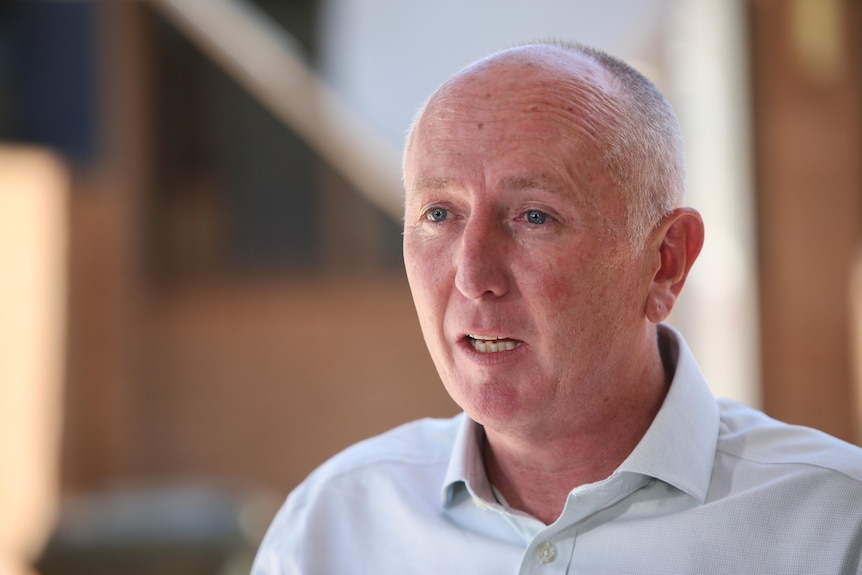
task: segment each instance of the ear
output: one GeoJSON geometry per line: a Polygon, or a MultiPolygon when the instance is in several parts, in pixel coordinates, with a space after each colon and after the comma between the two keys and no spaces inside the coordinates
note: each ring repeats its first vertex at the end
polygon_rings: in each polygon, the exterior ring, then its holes
{"type": "Polygon", "coordinates": [[[701,250],[704,238],[704,226],[701,216],[696,210],[689,208],[678,208],[664,218],[650,240],[648,247],[655,260],[653,269],[655,269],[645,307],[645,315],[652,323],[660,323],[669,315],[685,283],[688,273],[701,250]]]}

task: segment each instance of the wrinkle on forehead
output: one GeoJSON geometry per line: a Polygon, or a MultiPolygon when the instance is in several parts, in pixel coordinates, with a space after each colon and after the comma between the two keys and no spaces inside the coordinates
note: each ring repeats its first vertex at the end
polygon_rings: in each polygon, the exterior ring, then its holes
{"type": "Polygon", "coordinates": [[[438,89],[436,96],[442,96],[459,90],[479,96],[491,97],[492,93],[487,89],[489,84],[497,82],[507,89],[520,90],[532,88],[548,93],[561,92],[563,101],[570,95],[579,93],[584,98],[601,101],[616,93],[616,80],[610,72],[587,56],[551,47],[541,46],[503,52],[474,64],[454,76],[438,89]]]}
{"type": "Polygon", "coordinates": [[[456,184],[451,178],[445,177],[418,177],[413,183],[411,187],[411,191],[426,191],[431,192],[438,191],[442,191],[453,188],[456,184]]]}
{"type": "MultiPolygon", "coordinates": [[[[601,151],[611,146],[619,126],[618,119],[626,113],[624,99],[618,92],[616,79],[607,71],[585,57],[553,50],[534,49],[525,52],[504,53],[466,69],[441,87],[430,100],[416,126],[434,131],[434,124],[447,122],[474,123],[478,138],[482,130],[495,124],[512,126],[506,137],[519,138],[538,135],[544,139],[564,139],[576,147],[592,146],[601,151]],[[528,122],[533,115],[546,121],[536,125],[545,127],[547,134],[523,133],[520,122],[528,122]]],[[[441,133],[431,137],[446,140],[446,133],[441,133]]],[[[614,167],[608,162],[603,168],[609,172],[614,167]]]]}

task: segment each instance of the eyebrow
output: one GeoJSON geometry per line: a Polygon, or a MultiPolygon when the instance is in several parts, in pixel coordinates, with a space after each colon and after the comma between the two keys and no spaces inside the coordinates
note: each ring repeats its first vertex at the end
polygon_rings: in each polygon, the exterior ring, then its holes
{"type": "Polygon", "coordinates": [[[417,179],[412,187],[413,190],[424,191],[439,191],[451,188],[455,185],[452,179],[443,177],[425,177],[417,179]]]}
{"type": "Polygon", "coordinates": [[[504,178],[500,183],[501,188],[508,191],[516,191],[528,189],[550,189],[556,187],[551,185],[551,180],[546,176],[541,174],[536,176],[513,176],[504,178]]]}
{"type": "MultiPolygon", "coordinates": [[[[552,180],[545,175],[538,175],[536,176],[511,176],[504,178],[500,181],[500,187],[505,190],[510,191],[516,191],[530,189],[553,189],[552,180]]],[[[413,190],[430,191],[439,191],[449,189],[456,186],[455,182],[451,178],[441,177],[425,177],[417,180],[413,186],[413,190]]]]}

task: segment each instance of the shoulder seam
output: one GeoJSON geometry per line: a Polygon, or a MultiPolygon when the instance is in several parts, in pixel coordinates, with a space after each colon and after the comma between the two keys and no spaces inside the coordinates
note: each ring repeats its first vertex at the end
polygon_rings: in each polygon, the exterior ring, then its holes
{"type": "Polygon", "coordinates": [[[788,459],[777,461],[764,460],[741,455],[737,453],[731,452],[717,446],[716,452],[741,460],[757,464],[773,466],[774,465],[797,465],[829,471],[842,476],[856,483],[862,485],[862,475],[856,476],[834,466],[829,466],[810,461],[792,459],[788,459]]]}

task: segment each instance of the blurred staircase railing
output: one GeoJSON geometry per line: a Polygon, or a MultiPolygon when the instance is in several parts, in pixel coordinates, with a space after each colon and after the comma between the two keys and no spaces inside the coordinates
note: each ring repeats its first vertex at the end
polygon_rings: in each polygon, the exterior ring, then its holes
{"type": "Polygon", "coordinates": [[[400,156],[398,150],[375,129],[355,113],[346,102],[322,81],[301,57],[291,36],[265,13],[253,4],[244,0],[150,0],[151,4],[206,54],[288,126],[372,203],[397,220],[402,218],[402,200],[400,177],[400,156]]]}

